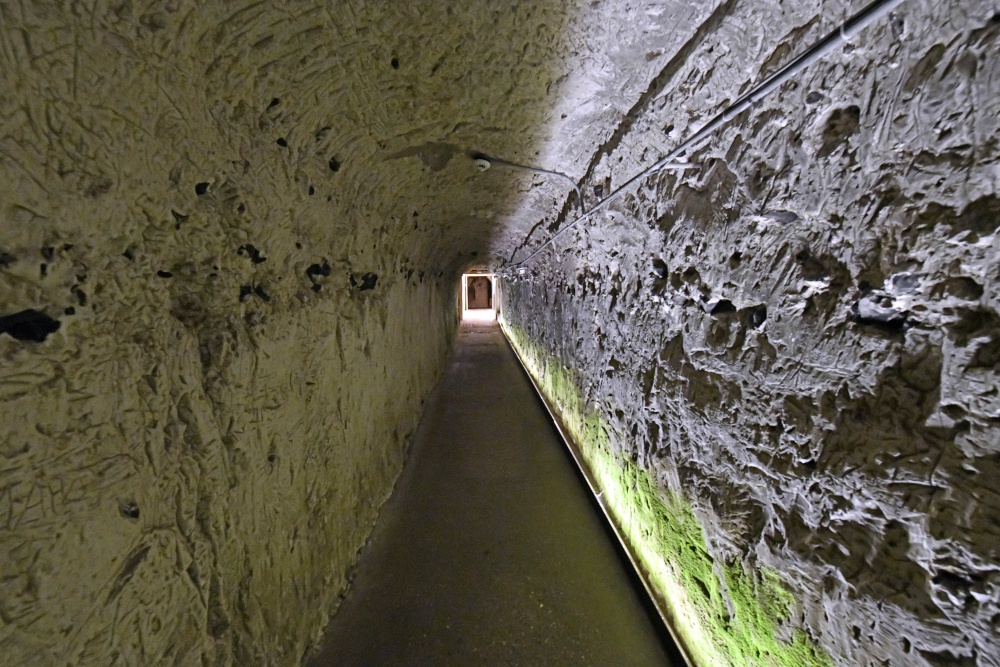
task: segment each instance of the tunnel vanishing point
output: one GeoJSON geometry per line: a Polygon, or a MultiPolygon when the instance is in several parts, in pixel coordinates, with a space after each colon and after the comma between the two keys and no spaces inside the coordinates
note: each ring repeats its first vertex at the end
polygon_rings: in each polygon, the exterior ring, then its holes
{"type": "Polygon", "coordinates": [[[298,665],[323,633],[404,461],[423,406],[449,358],[459,325],[461,275],[474,269],[495,274],[500,324],[574,442],[695,665],[1000,667],[1000,7],[995,0],[934,1],[631,0],[496,2],[274,0],[0,0],[0,665],[298,665]]]}

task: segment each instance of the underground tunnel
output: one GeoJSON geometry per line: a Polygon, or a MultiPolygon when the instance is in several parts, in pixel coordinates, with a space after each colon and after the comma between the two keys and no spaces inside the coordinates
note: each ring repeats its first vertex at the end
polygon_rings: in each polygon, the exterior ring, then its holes
{"type": "Polygon", "coordinates": [[[0,665],[596,665],[1000,667],[1000,7],[995,0],[932,0],[473,2],[103,0],[0,2],[0,515],[0,665]]]}

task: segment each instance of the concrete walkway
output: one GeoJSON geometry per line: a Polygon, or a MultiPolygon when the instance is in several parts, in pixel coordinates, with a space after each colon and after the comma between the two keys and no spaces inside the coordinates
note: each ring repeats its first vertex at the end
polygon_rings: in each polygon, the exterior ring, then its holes
{"type": "Polygon", "coordinates": [[[428,406],[395,493],[384,507],[349,592],[318,651],[306,664],[310,667],[561,666],[609,666],[672,665],[613,544],[519,363],[496,323],[463,324],[452,361],[428,406]]]}

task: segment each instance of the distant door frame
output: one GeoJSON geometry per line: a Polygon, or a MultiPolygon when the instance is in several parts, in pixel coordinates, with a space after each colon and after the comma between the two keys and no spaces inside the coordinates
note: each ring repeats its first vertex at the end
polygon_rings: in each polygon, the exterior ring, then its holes
{"type": "Polygon", "coordinates": [[[462,319],[483,319],[477,315],[485,311],[492,311],[493,317],[488,319],[495,319],[497,310],[497,292],[496,275],[492,273],[463,273],[461,283],[461,297],[462,319]],[[475,278],[477,277],[484,277],[489,279],[490,283],[490,308],[469,309],[468,305],[468,283],[470,278],[475,278]],[[476,316],[469,316],[469,312],[476,313],[476,316]]]}

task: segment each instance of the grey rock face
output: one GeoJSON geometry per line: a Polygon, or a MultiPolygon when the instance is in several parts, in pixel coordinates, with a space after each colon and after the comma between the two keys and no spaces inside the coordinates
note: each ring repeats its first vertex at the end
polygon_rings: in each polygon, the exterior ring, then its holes
{"type": "MultiPolygon", "coordinates": [[[[617,455],[651,472],[665,490],[680,493],[693,504],[715,562],[777,572],[797,599],[790,625],[802,629],[839,665],[1000,665],[1000,484],[998,263],[1000,250],[997,167],[1000,112],[1000,24],[990,3],[913,3],[733,122],[690,158],[697,172],[663,172],[564,237],[503,282],[504,317],[576,374],[582,399],[607,422],[617,455]]],[[[613,189],[661,155],[754,80],[831,28],[830,17],[755,4],[726,7],[690,41],[683,58],[665,70],[589,166],[587,182],[613,189]]],[[[573,216],[551,216],[514,257],[521,257],[573,216]]]]}

